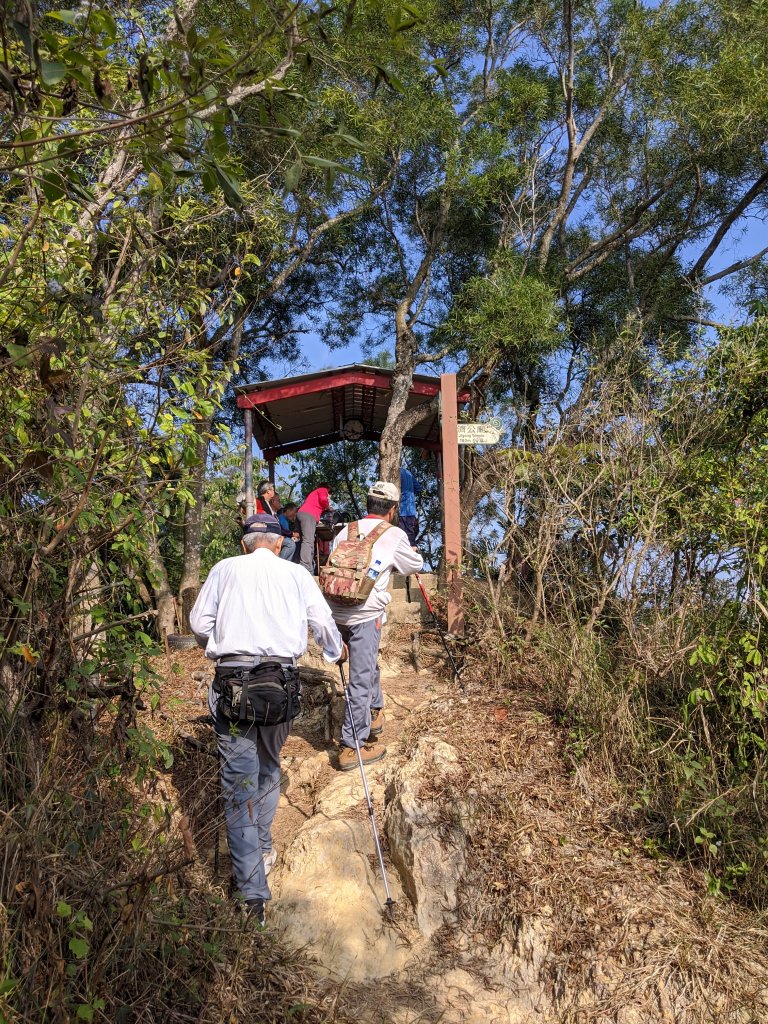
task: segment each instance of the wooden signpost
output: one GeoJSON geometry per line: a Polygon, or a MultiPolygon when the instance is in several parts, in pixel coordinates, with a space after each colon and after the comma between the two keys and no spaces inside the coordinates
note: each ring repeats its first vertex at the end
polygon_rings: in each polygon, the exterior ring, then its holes
{"type": "Polygon", "coordinates": [[[443,472],[443,509],[445,556],[447,580],[447,623],[449,632],[461,636],[464,631],[461,566],[462,554],[459,477],[457,395],[456,374],[444,374],[440,376],[442,460],[443,472]]]}

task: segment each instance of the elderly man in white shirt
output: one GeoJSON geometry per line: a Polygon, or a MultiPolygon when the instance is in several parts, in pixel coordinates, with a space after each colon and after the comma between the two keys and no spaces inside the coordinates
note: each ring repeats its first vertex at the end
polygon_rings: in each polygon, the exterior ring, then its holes
{"type": "Polygon", "coordinates": [[[315,580],[299,566],[278,557],[283,540],[281,526],[274,516],[259,513],[246,520],[241,544],[245,555],[222,560],[212,568],[190,615],[191,628],[207,656],[218,665],[208,697],[217,732],[228,841],[235,880],[248,913],[264,925],[265,903],[271,896],[266,876],[274,861],[271,828],[280,796],[280,753],[291,728],[290,718],[297,711],[300,688],[296,661],[306,650],[309,625],[329,664],[346,660],[346,648],[315,580]],[[287,700],[287,718],[277,724],[259,724],[257,707],[249,703],[251,691],[247,685],[260,665],[269,676],[279,700],[287,700]]]}

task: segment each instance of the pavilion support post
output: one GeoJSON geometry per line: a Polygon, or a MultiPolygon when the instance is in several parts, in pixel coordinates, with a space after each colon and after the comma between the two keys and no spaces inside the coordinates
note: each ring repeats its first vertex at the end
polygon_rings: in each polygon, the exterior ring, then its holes
{"type": "Polygon", "coordinates": [[[268,460],[268,478],[270,482],[274,487],[275,484],[275,465],[274,460],[268,460]]]}
{"type": "Polygon", "coordinates": [[[246,518],[254,514],[255,506],[253,480],[253,409],[249,407],[244,410],[245,449],[244,468],[244,473],[246,501],[246,518]]]}
{"type": "Polygon", "coordinates": [[[442,475],[444,543],[447,587],[448,632],[461,636],[464,631],[461,566],[462,547],[461,542],[457,400],[456,374],[443,374],[440,379],[441,409],[442,475]]]}

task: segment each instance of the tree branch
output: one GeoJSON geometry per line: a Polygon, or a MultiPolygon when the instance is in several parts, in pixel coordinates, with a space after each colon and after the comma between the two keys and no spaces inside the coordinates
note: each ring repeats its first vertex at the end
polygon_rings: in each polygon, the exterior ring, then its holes
{"type": "Polygon", "coordinates": [[[9,257],[8,262],[0,275],[0,287],[5,284],[7,279],[14,268],[19,255],[29,237],[36,225],[42,211],[42,206],[38,204],[34,213],[27,222],[12,251],[9,257]]]}
{"type": "Polygon", "coordinates": [[[707,285],[739,271],[755,263],[768,253],[768,245],[758,253],[748,258],[734,263],[722,270],[705,278],[701,279],[698,283],[701,285],[707,285]]]}
{"type": "Polygon", "coordinates": [[[197,112],[195,116],[202,120],[206,120],[225,108],[233,108],[247,98],[264,92],[267,87],[273,83],[282,80],[292,65],[295,57],[295,49],[301,42],[295,22],[292,22],[288,37],[288,50],[285,56],[273,71],[258,82],[247,85],[237,85],[226,97],[215,101],[201,111],[197,112]]]}
{"type": "MultiPolygon", "coordinates": [[[[700,278],[703,271],[723,240],[725,236],[735,222],[746,210],[755,198],[768,188],[768,169],[753,183],[742,198],[723,219],[710,242],[686,276],[691,281],[696,281],[700,278]]],[[[718,280],[717,274],[709,280],[718,280]]]]}

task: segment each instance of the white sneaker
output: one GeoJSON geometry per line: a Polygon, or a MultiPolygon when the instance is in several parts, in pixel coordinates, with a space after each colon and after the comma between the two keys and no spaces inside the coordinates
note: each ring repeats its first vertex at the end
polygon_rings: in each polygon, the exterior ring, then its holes
{"type": "Polygon", "coordinates": [[[270,850],[262,852],[265,876],[269,875],[277,859],[276,849],[272,848],[270,850]]]}

